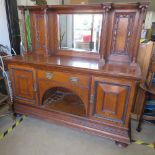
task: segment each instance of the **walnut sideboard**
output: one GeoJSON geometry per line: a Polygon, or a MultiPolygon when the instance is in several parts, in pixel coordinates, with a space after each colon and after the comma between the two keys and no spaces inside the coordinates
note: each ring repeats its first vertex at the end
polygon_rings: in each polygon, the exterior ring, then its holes
{"type": "Polygon", "coordinates": [[[58,6],[18,6],[22,13],[23,21],[23,31],[25,36],[23,39],[25,50],[23,55],[8,58],[5,60],[9,69],[13,94],[14,107],[15,113],[24,114],[66,125],[96,135],[114,140],[118,144],[125,146],[130,143],[130,114],[137,84],[141,78],[141,71],[137,62],[137,54],[141,29],[146,9],[149,4],[145,3],[117,4],[109,3],[105,3],[97,5],[80,5],[58,6]],[[25,12],[29,10],[32,47],[30,51],[28,44],[27,30],[25,20],[25,12]],[[74,47],[81,34],[83,38],[79,41],[83,43],[82,50],[74,47]],[[82,26],[74,20],[80,17],[82,21],[82,26]],[[65,25],[69,25],[66,30],[62,35],[65,25]],[[90,24],[86,17],[87,17],[95,24],[90,24]],[[69,37],[64,41],[66,33],[69,37]],[[73,40],[72,46],[68,40],[73,40]],[[63,19],[67,19],[67,23],[65,23],[63,19]],[[73,25],[67,24],[68,23],[74,23],[73,25]],[[77,24],[80,28],[76,29],[77,24]],[[70,35],[74,30],[74,34],[70,35]],[[87,33],[90,32],[90,37],[87,33]]]}

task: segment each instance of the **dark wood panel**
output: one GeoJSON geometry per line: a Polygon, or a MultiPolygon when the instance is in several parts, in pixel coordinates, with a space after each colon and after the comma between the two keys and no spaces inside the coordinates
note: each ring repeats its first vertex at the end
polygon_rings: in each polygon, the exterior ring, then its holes
{"type": "Polygon", "coordinates": [[[14,92],[13,90],[14,98],[17,100],[21,100],[26,103],[31,104],[35,104],[36,100],[36,96],[35,92],[37,91],[35,87],[36,87],[35,76],[34,70],[30,68],[25,68],[25,69],[18,67],[12,66],[10,69],[11,76],[12,80],[12,85],[14,92]]]}
{"type": "Polygon", "coordinates": [[[111,52],[109,53],[108,60],[113,61],[119,61],[129,63],[131,63],[132,59],[132,52],[133,52],[131,47],[134,46],[134,43],[132,42],[134,37],[134,29],[136,28],[134,22],[135,24],[135,18],[137,13],[136,11],[126,12],[123,10],[114,12],[114,20],[112,32],[111,52]]]}
{"type": "Polygon", "coordinates": [[[125,122],[126,114],[125,114],[128,102],[130,90],[128,86],[125,86],[120,84],[99,82],[96,86],[96,98],[95,96],[96,103],[95,103],[96,105],[94,113],[98,115],[96,116],[102,117],[109,120],[118,122],[123,123],[125,122]]]}
{"type": "Polygon", "coordinates": [[[44,13],[43,11],[39,12],[35,11],[30,11],[31,26],[32,40],[32,49],[38,54],[45,54],[46,48],[46,42],[45,33],[46,27],[45,29],[44,13]]]}
{"type": "Polygon", "coordinates": [[[117,126],[124,126],[128,127],[129,126],[128,121],[129,123],[130,114],[134,98],[136,83],[132,81],[120,78],[114,78],[98,77],[94,77],[93,75],[92,80],[91,91],[91,95],[93,98],[93,100],[91,100],[90,111],[92,120],[93,119],[95,119],[99,121],[103,121],[111,124],[115,124],[117,126]]]}

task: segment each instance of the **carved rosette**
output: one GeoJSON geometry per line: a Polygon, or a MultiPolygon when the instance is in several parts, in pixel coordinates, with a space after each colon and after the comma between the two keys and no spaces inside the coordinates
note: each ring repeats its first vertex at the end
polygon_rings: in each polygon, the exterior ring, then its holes
{"type": "Polygon", "coordinates": [[[105,12],[109,12],[112,7],[110,2],[109,4],[104,4],[102,7],[104,11],[105,9],[105,12]]]}
{"type": "Polygon", "coordinates": [[[148,7],[148,3],[140,3],[139,8],[141,11],[141,12],[145,13],[145,11],[146,11],[148,7]]]}

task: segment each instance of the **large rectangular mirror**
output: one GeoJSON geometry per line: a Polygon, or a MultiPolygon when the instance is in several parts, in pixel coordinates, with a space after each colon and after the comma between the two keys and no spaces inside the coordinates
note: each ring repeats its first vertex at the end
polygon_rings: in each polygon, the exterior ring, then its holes
{"type": "Polygon", "coordinates": [[[58,45],[61,50],[68,50],[84,52],[93,52],[97,53],[99,52],[100,44],[101,33],[102,23],[102,14],[59,14],[58,17],[59,20],[58,25],[58,45]]]}

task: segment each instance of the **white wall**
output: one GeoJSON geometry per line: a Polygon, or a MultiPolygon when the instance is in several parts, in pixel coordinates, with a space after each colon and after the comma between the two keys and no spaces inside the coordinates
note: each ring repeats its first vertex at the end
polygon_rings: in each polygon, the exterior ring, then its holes
{"type": "Polygon", "coordinates": [[[10,49],[10,42],[8,28],[7,23],[7,19],[5,7],[5,0],[0,0],[0,44],[2,44],[9,47],[10,49]]]}
{"type": "Polygon", "coordinates": [[[29,0],[17,0],[17,5],[33,5],[35,3],[29,0]]]}
{"type": "Polygon", "coordinates": [[[153,12],[152,18],[152,22],[155,22],[155,12],[153,12]]]}
{"type": "MultiPolygon", "coordinates": [[[[33,5],[36,3],[29,0],[17,0],[17,4],[20,5],[33,5]]],[[[61,4],[62,0],[47,0],[47,4],[50,5],[57,5],[61,4]]],[[[65,4],[69,4],[70,2],[70,0],[65,0],[65,4]]]]}
{"type": "MultiPolygon", "coordinates": [[[[33,5],[36,3],[29,0],[17,0],[17,4],[20,5],[33,5]]],[[[47,4],[50,5],[55,5],[60,4],[61,0],[47,0],[47,4]]]]}

